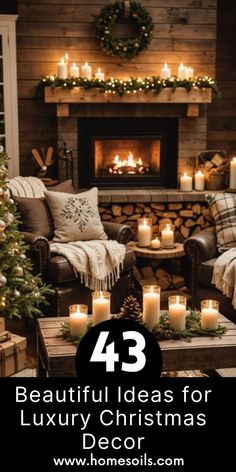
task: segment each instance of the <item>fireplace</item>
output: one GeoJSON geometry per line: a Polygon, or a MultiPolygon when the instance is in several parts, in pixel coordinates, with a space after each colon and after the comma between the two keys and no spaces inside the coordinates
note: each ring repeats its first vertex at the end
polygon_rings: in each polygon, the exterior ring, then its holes
{"type": "Polygon", "coordinates": [[[178,118],[127,118],[79,118],[78,125],[78,179],[80,187],[87,188],[95,185],[101,188],[145,187],[168,188],[174,188],[177,184],[178,129],[178,118]]]}

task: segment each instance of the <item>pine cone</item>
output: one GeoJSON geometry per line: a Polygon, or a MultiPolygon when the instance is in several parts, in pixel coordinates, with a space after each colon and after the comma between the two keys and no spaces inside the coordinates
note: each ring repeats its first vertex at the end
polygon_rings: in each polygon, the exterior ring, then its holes
{"type": "Polygon", "coordinates": [[[142,322],[142,311],[139,303],[137,299],[131,295],[127,297],[126,297],[123,303],[122,307],[120,311],[120,317],[124,319],[133,320],[138,322],[142,322]]]}

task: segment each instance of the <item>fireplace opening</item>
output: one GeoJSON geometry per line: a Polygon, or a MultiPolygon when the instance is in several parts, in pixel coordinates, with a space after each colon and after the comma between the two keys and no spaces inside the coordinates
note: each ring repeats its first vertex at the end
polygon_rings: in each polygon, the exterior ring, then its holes
{"type": "Polygon", "coordinates": [[[139,187],[154,186],[158,188],[176,187],[177,177],[177,138],[178,120],[174,118],[166,119],[144,118],[85,118],[79,120],[79,132],[78,143],[79,159],[78,174],[80,187],[89,187],[93,185],[104,187],[139,187]]]}

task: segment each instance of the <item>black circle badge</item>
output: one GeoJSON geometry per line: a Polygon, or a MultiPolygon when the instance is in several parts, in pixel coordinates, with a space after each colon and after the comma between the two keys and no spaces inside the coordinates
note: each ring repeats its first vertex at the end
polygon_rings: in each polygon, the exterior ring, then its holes
{"type": "Polygon", "coordinates": [[[115,319],[96,324],[82,339],[78,347],[76,355],[76,372],[80,383],[97,384],[107,383],[111,384],[124,383],[154,383],[160,376],[162,368],[162,354],[158,343],[150,331],[143,326],[134,321],[122,319],[115,319]]]}

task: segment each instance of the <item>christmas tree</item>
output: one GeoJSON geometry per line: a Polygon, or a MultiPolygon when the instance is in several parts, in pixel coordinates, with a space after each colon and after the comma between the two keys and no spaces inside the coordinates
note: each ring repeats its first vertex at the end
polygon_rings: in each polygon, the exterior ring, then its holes
{"type": "Polygon", "coordinates": [[[7,165],[9,158],[0,144],[0,317],[6,317],[10,318],[17,317],[31,317],[41,315],[42,313],[39,307],[41,303],[45,302],[45,295],[51,292],[48,286],[43,285],[39,276],[33,276],[31,261],[27,258],[25,254],[27,247],[24,241],[23,236],[18,229],[19,220],[15,204],[10,195],[7,183],[8,183],[7,176],[8,174],[7,165]]]}

